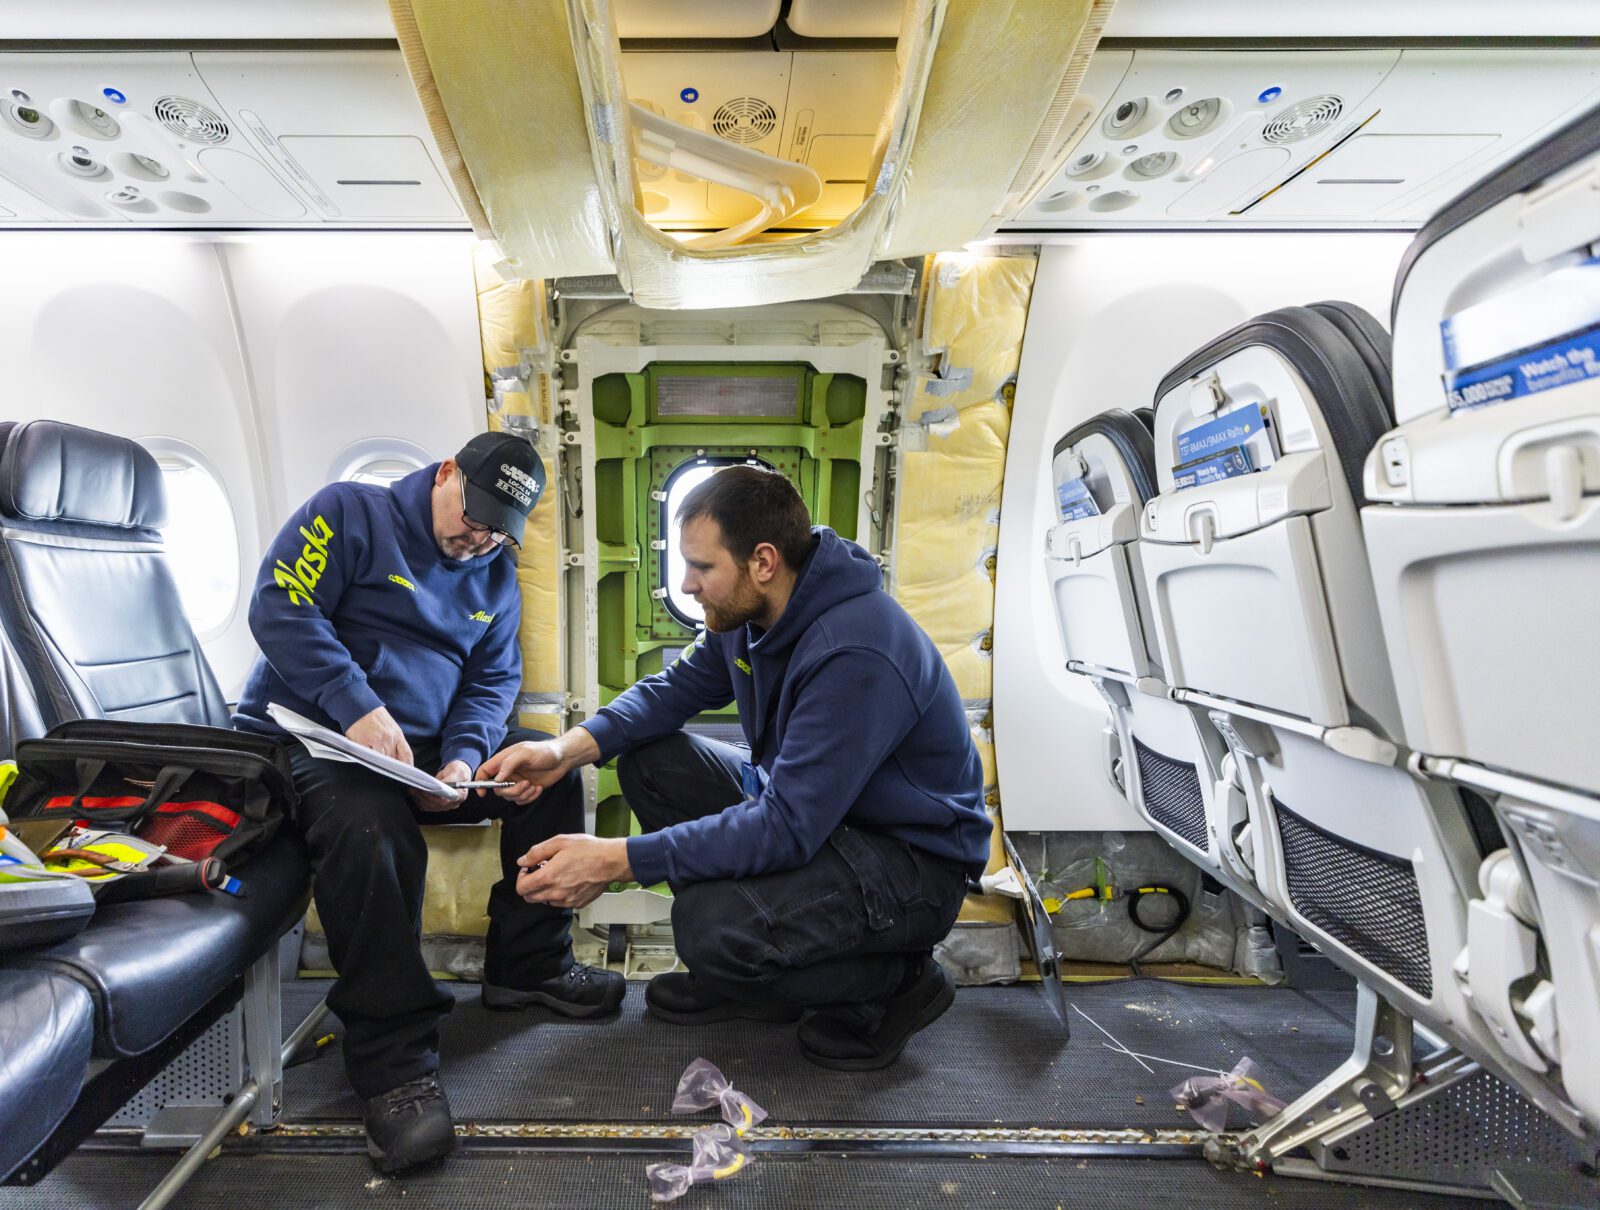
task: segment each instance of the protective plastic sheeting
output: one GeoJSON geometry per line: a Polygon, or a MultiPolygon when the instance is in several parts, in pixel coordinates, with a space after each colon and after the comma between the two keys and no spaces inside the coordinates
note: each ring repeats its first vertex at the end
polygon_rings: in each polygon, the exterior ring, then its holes
{"type": "Polygon", "coordinates": [[[853,288],[876,259],[955,248],[979,235],[1012,184],[1041,128],[1093,49],[1105,0],[907,0],[897,45],[897,80],[876,135],[871,186],[860,207],[835,227],[796,238],[766,236],[727,250],[692,250],[648,224],[636,205],[641,193],[615,17],[609,0],[521,0],[509,5],[480,0],[390,0],[403,52],[447,162],[459,162],[455,185],[504,248],[510,268],[528,278],[615,272],[638,303],[659,308],[742,306],[831,296],[853,288]]]}

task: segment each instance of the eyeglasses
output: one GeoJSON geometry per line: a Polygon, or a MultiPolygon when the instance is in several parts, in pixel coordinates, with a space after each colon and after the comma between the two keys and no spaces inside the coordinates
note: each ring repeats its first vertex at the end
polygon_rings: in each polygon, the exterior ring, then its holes
{"type": "Polygon", "coordinates": [[[462,504],[462,515],[463,521],[469,529],[475,533],[487,533],[494,544],[519,546],[517,540],[510,534],[502,530],[477,522],[470,517],[466,511],[465,476],[458,476],[460,480],[460,485],[462,504]]]}

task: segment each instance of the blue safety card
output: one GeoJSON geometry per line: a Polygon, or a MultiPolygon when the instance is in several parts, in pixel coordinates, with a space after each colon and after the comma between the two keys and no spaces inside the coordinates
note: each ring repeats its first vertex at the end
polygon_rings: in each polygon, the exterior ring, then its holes
{"type": "Polygon", "coordinates": [[[1101,515],[1101,510],[1090,492],[1086,483],[1080,478],[1066,480],[1058,484],[1056,488],[1060,520],[1064,522],[1083,519],[1101,515]]]}
{"type": "Polygon", "coordinates": [[[1452,414],[1514,399],[1581,382],[1600,379],[1600,324],[1504,358],[1444,375],[1444,384],[1448,406],[1452,414]]]}
{"type": "Polygon", "coordinates": [[[1252,438],[1264,433],[1268,426],[1267,416],[1261,404],[1257,403],[1233,409],[1176,435],[1176,456],[1180,466],[1223,452],[1233,447],[1242,447],[1252,438]]]}
{"type": "Polygon", "coordinates": [[[747,800],[753,800],[759,797],[763,787],[764,775],[760,767],[752,762],[747,761],[742,764],[741,773],[743,797],[747,800]]]}
{"type": "Polygon", "coordinates": [[[1174,488],[1179,490],[1191,487],[1219,482],[1237,476],[1252,473],[1255,469],[1248,449],[1240,445],[1215,455],[1178,466],[1174,468],[1174,488]]]}

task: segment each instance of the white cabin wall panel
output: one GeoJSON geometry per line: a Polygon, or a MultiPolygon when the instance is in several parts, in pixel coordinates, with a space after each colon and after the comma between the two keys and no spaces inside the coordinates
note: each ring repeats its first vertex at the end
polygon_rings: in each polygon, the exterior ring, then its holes
{"type": "Polygon", "coordinates": [[[484,393],[480,339],[472,265],[472,237],[458,233],[276,234],[224,246],[265,429],[273,446],[275,508],[266,534],[269,538],[291,510],[328,481],[349,446],[388,437],[401,446],[419,446],[437,458],[453,455],[470,436],[484,429],[484,393]]]}
{"type": "Polygon", "coordinates": [[[1105,409],[1151,406],[1161,378],[1189,354],[1225,331],[1263,311],[1325,299],[1352,301],[1386,322],[1390,287],[1407,239],[1394,234],[1312,234],[1088,236],[1042,248],[1020,366],[1003,495],[996,591],[994,702],[999,779],[1007,826],[1019,830],[1139,829],[1145,825],[1102,773],[1102,738],[1107,708],[1088,679],[1066,672],[1043,554],[1046,530],[1056,521],[1050,465],[1054,444],[1071,428],[1105,409]]]}
{"type": "Polygon", "coordinates": [[[149,233],[21,232],[3,234],[5,288],[0,293],[0,390],[7,419],[51,418],[136,439],[167,438],[197,449],[219,479],[234,511],[240,546],[240,598],[226,628],[204,646],[225,694],[235,697],[255,651],[245,618],[244,595],[259,559],[263,507],[249,394],[218,262],[211,244],[149,233]]]}

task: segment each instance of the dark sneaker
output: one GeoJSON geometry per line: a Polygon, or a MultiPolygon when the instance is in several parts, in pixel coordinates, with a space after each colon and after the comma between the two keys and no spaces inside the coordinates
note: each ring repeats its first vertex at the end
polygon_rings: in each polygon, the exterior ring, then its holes
{"type": "Polygon", "coordinates": [[[499,1011],[514,1011],[537,1005],[545,1007],[571,1018],[594,1018],[610,1014],[618,1008],[627,989],[623,974],[575,962],[566,972],[524,989],[504,988],[485,982],[481,989],[481,1001],[486,1008],[499,1011]]]}
{"type": "Polygon", "coordinates": [[[654,976],[645,987],[645,998],[648,1011],[660,1020],[679,1025],[698,1025],[741,1019],[771,1022],[790,1023],[799,1020],[802,1010],[786,1006],[748,1003],[725,997],[706,988],[689,972],[672,972],[654,976]]]}
{"type": "Polygon", "coordinates": [[[442,1159],[455,1148],[454,1126],[446,1097],[435,1076],[428,1075],[366,1100],[364,1106],[364,1120],[370,1157],[381,1172],[391,1174],[442,1159]]]}
{"type": "Polygon", "coordinates": [[[928,956],[912,971],[892,998],[881,1022],[871,1032],[863,1032],[845,1016],[833,1016],[825,1011],[814,1014],[799,1026],[798,1035],[802,1055],[814,1064],[835,1070],[862,1071],[881,1069],[895,1063],[911,1037],[938,1019],[952,1005],[956,990],[949,976],[938,963],[928,956]]]}

